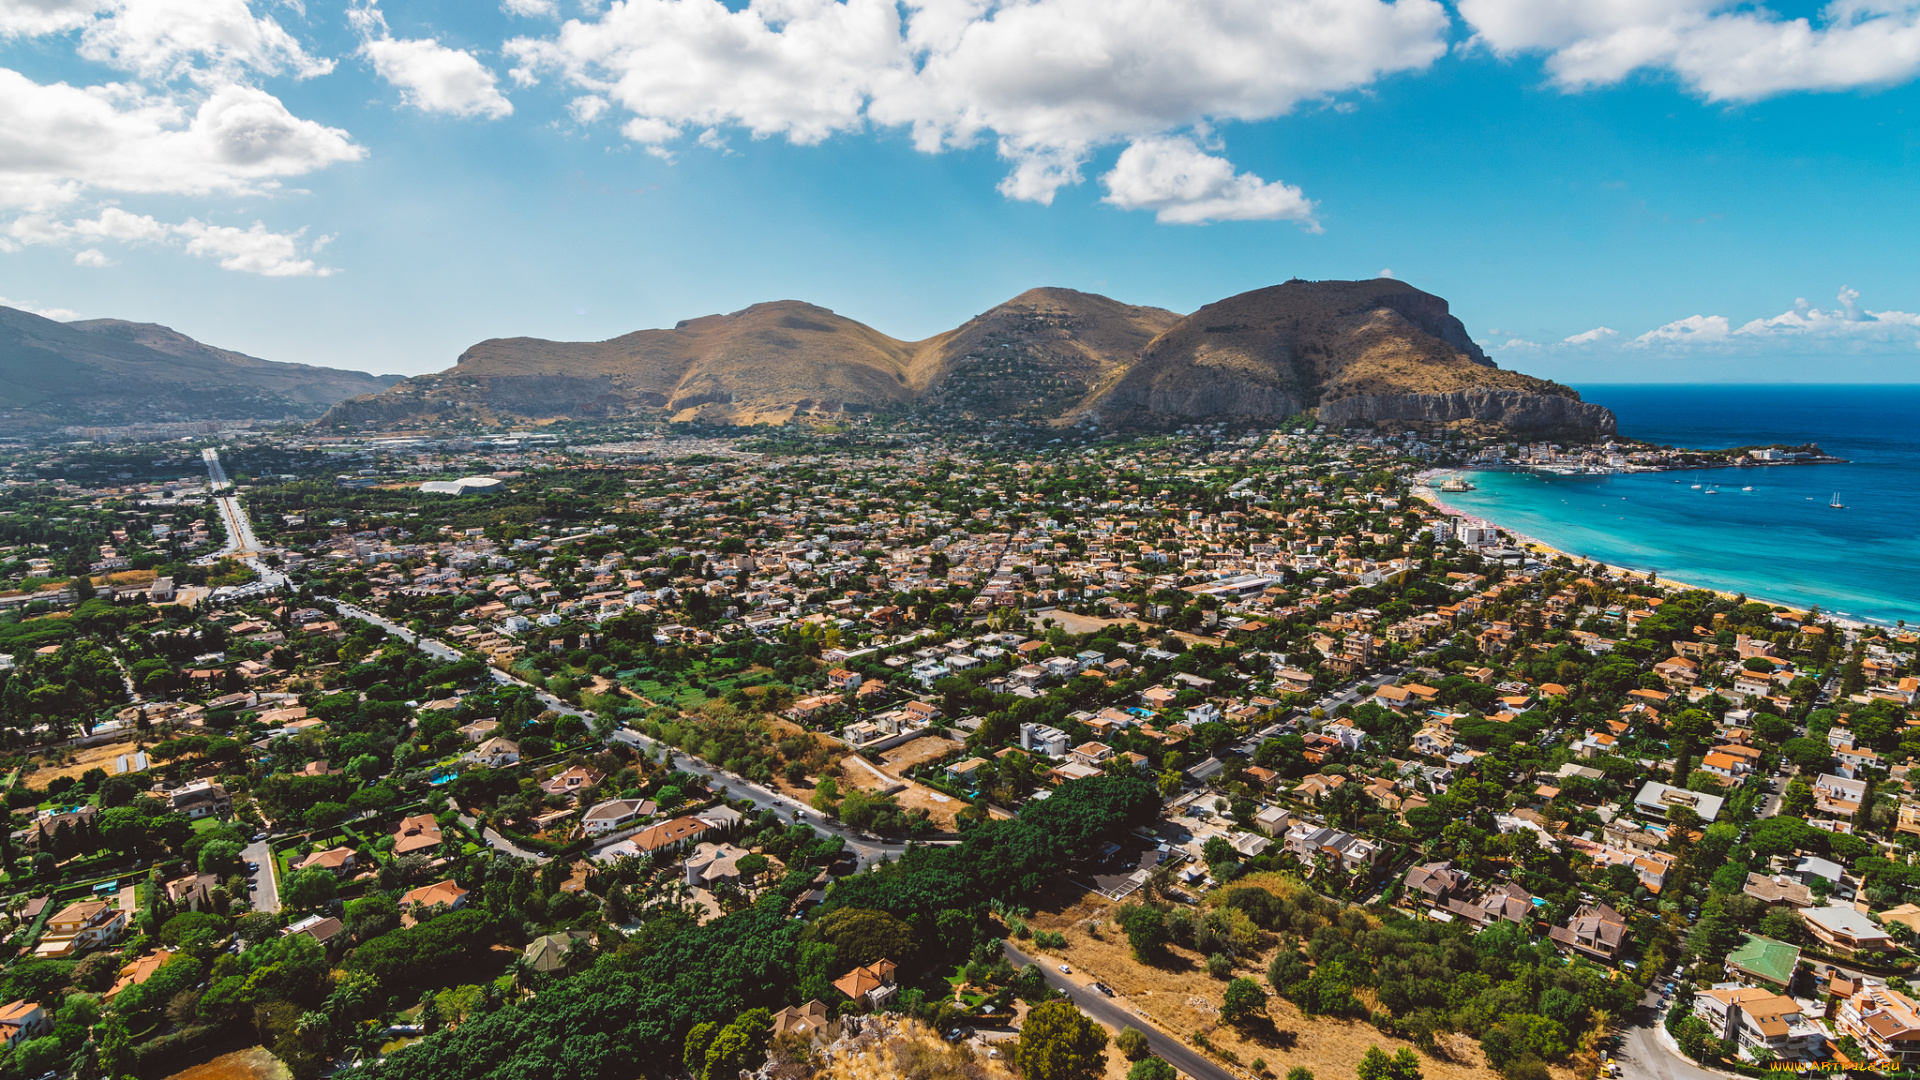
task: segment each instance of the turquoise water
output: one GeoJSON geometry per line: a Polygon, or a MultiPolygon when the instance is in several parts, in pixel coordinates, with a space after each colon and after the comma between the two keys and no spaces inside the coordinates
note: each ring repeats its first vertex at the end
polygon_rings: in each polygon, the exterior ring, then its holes
{"type": "Polygon", "coordinates": [[[1587,558],[1798,607],[1818,604],[1822,609],[1870,621],[1920,623],[1920,525],[1913,512],[1920,499],[1920,387],[1798,386],[1582,386],[1583,397],[1615,409],[1623,434],[1667,444],[1706,448],[1769,443],[1817,443],[1849,464],[1703,470],[1594,477],[1563,477],[1484,471],[1472,474],[1479,491],[1443,495],[1447,504],[1587,558]],[[1836,491],[1846,509],[1828,507],[1836,491]]]}

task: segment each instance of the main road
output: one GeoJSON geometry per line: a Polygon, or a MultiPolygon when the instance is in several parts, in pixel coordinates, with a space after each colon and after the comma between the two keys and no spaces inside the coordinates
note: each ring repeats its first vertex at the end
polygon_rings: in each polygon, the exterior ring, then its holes
{"type": "Polygon", "coordinates": [[[1196,1051],[1088,985],[1075,982],[1043,958],[1030,957],[1010,942],[1003,942],[1003,948],[1010,962],[1019,967],[1029,963],[1037,964],[1050,987],[1063,993],[1090,1017],[1117,1032],[1132,1026],[1145,1034],[1152,1052],[1181,1072],[1197,1080],[1237,1080],[1235,1074],[1196,1051]]]}
{"type": "MultiPolygon", "coordinates": [[[[897,857],[907,849],[905,844],[886,842],[825,816],[804,803],[726,771],[625,727],[616,727],[608,737],[608,742],[619,742],[656,755],[664,751],[675,754],[675,768],[704,779],[711,787],[725,787],[729,795],[747,798],[758,810],[771,810],[791,820],[802,821],[827,834],[841,837],[864,867],[884,857],[897,857]]],[[[374,613],[347,602],[326,597],[317,598],[332,603],[339,614],[372,624],[429,655],[449,663],[465,658],[462,653],[443,642],[416,633],[374,613]]],[[[596,718],[593,713],[574,707],[544,690],[489,665],[488,670],[496,684],[531,689],[546,708],[562,714],[580,717],[590,723],[596,718]]]]}

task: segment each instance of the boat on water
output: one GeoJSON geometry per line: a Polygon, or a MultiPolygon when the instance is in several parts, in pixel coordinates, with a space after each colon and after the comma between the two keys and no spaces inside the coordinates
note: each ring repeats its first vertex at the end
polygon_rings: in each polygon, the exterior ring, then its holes
{"type": "Polygon", "coordinates": [[[1705,490],[1703,494],[1718,494],[1718,489],[1709,485],[1705,490]]]}
{"type": "Polygon", "coordinates": [[[1750,492],[1754,490],[1752,486],[1748,485],[1741,488],[1742,492],[1750,492]]]}
{"type": "Polygon", "coordinates": [[[1831,500],[1828,505],[1832,508],[1846,508],[1840,499],[1839,493],[1836,491],[1832,496],[1831,500]]]}
{"type": "Polygon", "coordinates": [[[1446,492],[1464,492],[1476,490],[1476,486],[1458,474],[1451,474],[1439,484],[1439,490],[1446,492]]]}
{"type": "Polygon", "coordinates": [[[1700,490],[1704,485],[1697,483],[1691,485],[1691,489],[1696,490],[1700,490]]]}

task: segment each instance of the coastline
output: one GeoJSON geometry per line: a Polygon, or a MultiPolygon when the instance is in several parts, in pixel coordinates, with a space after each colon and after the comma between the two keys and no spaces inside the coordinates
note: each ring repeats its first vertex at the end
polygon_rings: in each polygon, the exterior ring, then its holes
{"type": "MultiPolygon", "coordinates": [[[[1547,558],[1564,556],[1584,566],[1603,565],[1622,576],[1648,582],[1653,572],[1629,567],[1617,562],[1607,562],[1575,552],[1566,550],[1496,521],[1446,503],[1435,482],[1441,474],[1465,471],[1460,469],[1426,470],[1414,476],[1412,497],[1426,501],[1442,514],[1502,530],[1524,548],[1542,554],[1547,558]]],[[[1729,599],[1742,595],[1752,602],[1759,602],[1782,608],[1799,617],[1804,617],[1808,609],[1805,605],[1792,604],[1750,591],[1741,592],[1689,583],[1684,580],[1662,575],[1652,581],[1658,587],[1667,587],[1669,591],[1704,591],[1729,599]]],[[[1822,617],[1834,624],[1852,629],[1885,627],[1891,629],[1892,623],[1841,615],[1822,609],[1822,617]]]]}

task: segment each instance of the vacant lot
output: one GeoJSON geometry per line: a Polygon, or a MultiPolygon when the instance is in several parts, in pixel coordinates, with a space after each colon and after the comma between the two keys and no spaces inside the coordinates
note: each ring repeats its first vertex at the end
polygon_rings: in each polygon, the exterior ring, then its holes
{"type": "Polygon", "coordinates": [[[122,755],[132,755],[137,741],[129,739],[121,741],[77,748],[70,751],[63,748],[62,756],[72,758],[68,763],[57,765],[49,764],[45,756],[34,758],[39,769],[22,775],[20,782],[30,787],[44,789],[49,781],[57,777],[66,776],[77,778],[91,768],[103,768],[109,776],[117,775],[118,765],[117,758],[122,755]]]}
{"type": "Polygon", "coordinates": [[[166,1080],[288,1080],[291,1074],[283,1063],[263,1047],[255,1047],[222,1055],[202,1064],[193,1066],[169,1076],[166,1080]]]}
{"type": "Polygon", "coordinates": [[[947,737],[927,735],[885,752],[881,756],[881,766],[887,772],[898,775],[918,764],[936,759],[965,748],[965,742],[947,737]]]}
{"type": "MultiPolygon", "coordinates": [[[[1161,1030],[1185,1036],[1202,1032],[1216,1049],[1230,1050],[1244,1067],[1260,1057],[1276,1075],[1303,1065],[1325,1080],[1346,1080],[1368,1048],[1375,1045],[1390,1054],[1411,1043],[1385,1035],[1367,1022],[1305,1017],[1292,1004],[1272,995],[1267,1000],[1274,1031],[1283,1038],[1253,1039],[1234,1027],[1222,1025],[1218,1013],[1226,983],[1207,976],[1203,956],[1174,946],[1165,962],[1150,967],[1134,960],[1123,933],[1108,921],[1117,906],[1089,892],[1074,897],[1058,892],[1053,906],[1035,915],[1033,927],[1063,932],[1069,944],[1064,953],[1046,957],[1053,963],[1068,962],[1077,981],[1102,981],[1112,988],[1122,1004],[1151,1019],[1161,1030]]],[[[1487,1066],[1475,1040],[1459,1035],[1441,1037],[1446,1058],[1421,1054],[1425,1080],[1499,1080],[1498,1074],[1487,1066]]],[[[1273,951],[1271,947],[1233,973],[1256,978],[1266,990],[1264,971],[1273,951]]],[[[1572,1077],[1571,1071],[1555,1069],[1556,1077],[1572,1077]]],[[[1033,953],[1031,942],[1021,942],[1022,949],[1033,953]]]]}

